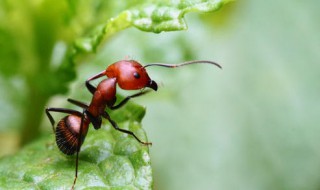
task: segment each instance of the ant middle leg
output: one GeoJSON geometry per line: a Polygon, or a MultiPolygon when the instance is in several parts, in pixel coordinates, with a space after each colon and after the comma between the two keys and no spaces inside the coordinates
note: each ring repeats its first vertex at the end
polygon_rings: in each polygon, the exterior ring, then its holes
{"type": "Polygon", "coordinates": [[[104,112],[102,116],[108,120],[115,129],[119,131],[127,134],[132,136],[140,143],[144,145],[152,145],[152,143],[150,142],[144,142],[139,139],[132,131],[119,128],[116,122],[112,120],[107,112],[104,112]]]}
{"type": "Polygon", "coordinates": [[[80,101],[68,98],[67,101],[71,103],[84,109],[88,109],[89,106],[85,103],[80,101]]]}
{"type": "MultiPolygon", "coordinates": [[[[101,128],[102,121],[100,116],[98,117],[96,117],[92,116],[90,112],[86,111],[85,111],[87,116],[88,116],[91,122],[96,130],[101,128]]],[[[89,106],[86,104],[80,101],[68,98],[67,101],[82,108],[85,110],[87,110],[89,106]]]]}

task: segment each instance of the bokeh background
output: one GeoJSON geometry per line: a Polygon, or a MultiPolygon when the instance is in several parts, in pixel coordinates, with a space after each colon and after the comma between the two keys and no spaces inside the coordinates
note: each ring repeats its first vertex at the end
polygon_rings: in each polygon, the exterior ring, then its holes
{"type": "MultiPolygon", "coordinates": [[[[223,66],[223,70],[207,65],[192,66],[174,70],[159,68],[149,68],[150,76],[160,84],[159,91],[151,93],[134,101],[147,107],[147,113],[143,121],[143,125],[153,146],[150,148],[156,189],[222,189],[227,190],[241,189],[245,190],[264,189],[299,190],[320,189],[320,63],[320,11],[320,1],[314,0],[307,1],[289,0],[280,1],[244,0],[230,3],[218,12],[209,14],[200,14],[193,13],[186,16],[189,28],[187,31],[156,34],[146,33],[133,28],[125,30],[111,39],[91,57],[83,60],[77,67],[77,78],[70,86],[69,93],[45,100],[49,106],[66,106],[66,96],[85,101],[91,99],[83,84],[85,79],[103,69],[109,64],[127,57],[138,60],[144,63],[159,62],[176,63],[187,60],[196,59],[214,60],[223,66]]],[[[7,75],[1,71],[0,82],[0,129],[1,155],[11,154],[18,150],[21,144],[19,139],[24,123],[24,105],[29,102],[25,100],[27,91],[25,83],[20,77],[18,71],[13,75],[7,75]]],[[[0,32],[1,62],[6,61],[14,67],[14,59],[6,60],[7,50],[13,49],[4,39],[11,35],[2,28],[0,32]]],[[[50,133],[51,128],[43,113],[39,118],[42,133],[50,133]]],[[[12,7],[2,7],[0,13],[3,28],[4,21],[17,18],[3,18],[4,10],[12,7]]],[[[25,49],[23,56],[30,60],[34,59],[25,49]]],[[[0,70],[12,71],[2,64],[0,70]]],[[[18,48],[23,49],[27,40],[22,42],[18,48]]],[[[33,106],[29,105],[29,112],[33,112],[33,106]]],[[[26,63],[26,67],[32,67],[31,63],[26,63]]]]}

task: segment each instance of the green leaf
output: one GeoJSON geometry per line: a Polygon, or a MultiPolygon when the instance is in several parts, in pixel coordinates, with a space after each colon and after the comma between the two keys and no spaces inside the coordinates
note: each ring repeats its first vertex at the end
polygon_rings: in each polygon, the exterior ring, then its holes
{"type": "Polygon", "coordinates": [[[78,39],[75,43],[75,48],[79,54],[79,52],[94,52],[104,39],[106,39],[118,32],[129,27],[135,27],[144,31],[158,33],[166,31],[174,31],[185,30],[187,29],[187,25],[184,19],[185,14],[191,12],[212,12],[220,9],[225,4],[231,0],[200,0],[188,1],[184,0],[172,1],[158,1],[142,1],[122,12],[116,16],[109,19],[106,23],[94,28],[90,36],[78,39]]]}
{"type": "MultiPolygon", "coordinates": [[[[133,138],[112,128],[109,124],[104,124],[100,130],[90,129],[80,152],[78,177],[76,185],[76,189],[91,188],[118,189],[152,189],[153,180],[148,147],[140,144],[133,138]]],[[[53,135],[47,135],[39,140],[27,146],[14,156],[6,157],[0,160],[0,189],[68,189],[72,187],[75,171],[75,156],[66,156],[59,151],[54,141],[53,135]]],[[[142,141],[147,141],[146,136],[139,122],[145,111],[142,107],[130,103],[116,113],[131,119],[117,123],[120,127],[134,132],[142,141]],[[130,111],[131,107],[135,109],[130,111]]]]}

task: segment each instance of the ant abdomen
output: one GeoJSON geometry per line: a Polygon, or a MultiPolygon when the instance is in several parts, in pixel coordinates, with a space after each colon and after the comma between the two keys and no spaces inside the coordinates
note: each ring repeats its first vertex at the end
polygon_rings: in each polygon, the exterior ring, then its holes
{"type": "MultiPolygon", "coordinates": [[[[79,141],[79,136],[81,120],[81,117],[73,115],[68,115],[60,120],[55,131],[56,139],[56,143],[60,150],[62,152],[67,155],[72,155],[77,152],[78,145],[79,141]]],[[[83,130],[82,134],[86,134],[87,130],[87,126],[86,128],[84,123],[83,125],[83,130]]],[[[82,135],[81,143],[80,147],[81,146],[84,140],[85,135],[82,135]]]]}

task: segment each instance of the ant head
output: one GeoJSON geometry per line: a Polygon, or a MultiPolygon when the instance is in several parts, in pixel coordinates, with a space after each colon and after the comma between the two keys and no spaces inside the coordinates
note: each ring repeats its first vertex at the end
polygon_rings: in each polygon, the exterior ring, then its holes
{"type": "Polygon", "coordinates": [[[146,87],[152,88],[152,89],[156,91],[158,87],[156,82],[150,79],[150,78],[147,73],[145,68],[139,63],[137,61],[131,60],[123,60],[114,63],[108,67],[105,71],[105,76],[106,74],[108,78],[116,78],[117,82],[119,85],[119,87],[125,90],[135,90],[142,89],[146,87]]]}

